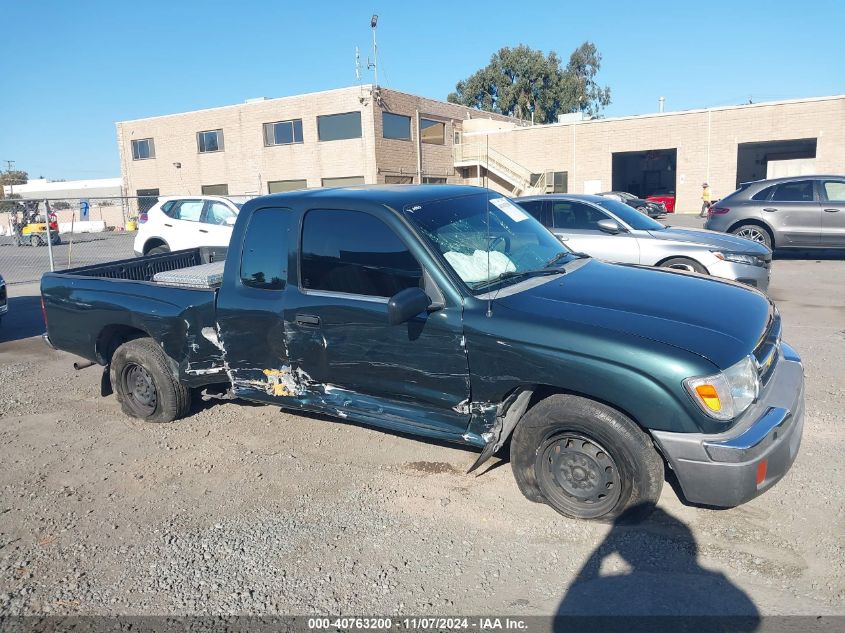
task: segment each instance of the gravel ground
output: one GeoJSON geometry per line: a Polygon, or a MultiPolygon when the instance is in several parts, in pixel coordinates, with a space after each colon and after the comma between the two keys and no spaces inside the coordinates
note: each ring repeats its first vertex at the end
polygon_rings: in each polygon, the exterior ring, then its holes
{"type": "Polygon", "coordinates": [[[685,506],[667,485],[654,518],[639,527],[612,526],[569,520],[521,497],[506,462],[496,460],[479,476],[464,474],[477,454],[332,420],[287,414],[275,408],[237,404],[197,404],[190,418],[168,425],[145,424],[123,417],[114,398],[99,398],[99,369],[72,370],[72,356],[47,349],[33,334],[40,316],[33,285],[11,286],[18,305],[0,327],[0,442],[0,614],[421,614],[686,613],[845,614],[845,472],[841,408],[845,395],[845,263],[841,255],[824,258],[776,260],[771,291],[784,316],[786,339],[804,356],[807,375],[807,416],[803,445],[792,471],[770,492],[739,508],[721,511],[685,506]]]}

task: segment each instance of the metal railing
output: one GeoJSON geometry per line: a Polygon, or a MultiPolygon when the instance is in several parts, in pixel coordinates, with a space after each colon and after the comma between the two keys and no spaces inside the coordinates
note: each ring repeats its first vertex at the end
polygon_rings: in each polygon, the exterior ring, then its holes
{"type": "Polygon", "coordinates": [[[514,188],[513,195],[527,195],[545,193],[547,176],[545,172],[538,174],[533,174],[530,170],[499,151],[481,143],[466,143],[454,145],[454,161],[456,166],[479,165],[511,183],[514,188]]]}

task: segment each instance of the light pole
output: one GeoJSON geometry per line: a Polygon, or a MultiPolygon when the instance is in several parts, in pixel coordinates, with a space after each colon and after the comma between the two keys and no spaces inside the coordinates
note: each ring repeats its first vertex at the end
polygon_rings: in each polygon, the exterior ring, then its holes
{"type": "Polygon", "coordinates": [[[374,79],[376,87],[378,87],[378,53],[376,35],[376,30],[378,19],[378,15],[372,14],[370,26],[371,26],[373,41],[373,48],[374,62],[373,60],[374,79]]]}

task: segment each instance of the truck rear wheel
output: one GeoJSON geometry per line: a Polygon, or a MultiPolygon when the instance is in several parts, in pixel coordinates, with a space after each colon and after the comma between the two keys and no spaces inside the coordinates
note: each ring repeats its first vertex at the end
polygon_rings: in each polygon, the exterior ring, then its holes
{"type": "Polygon", "coordinates": [[[131,417],[159,423],[170,422],[185,416],[188,412],[191,403],[190,390],[173,377],[168,364],[167,357],[161,349],[151,338],[142,338],[129,341],[117,348],[110,363],[110,378],[113,390],[125,414],[131,417]]]}
{"type": "Polygon", "coordinates": [[[626,520],[642,518],[652,511],[660,495],[664,479],[663,463],[648,435],[626,416],[607,406],[580,396],[555,394],[539,402],[527,412],[516,427],[511,444],[511,461],[514,475],[521,491],[530,499],[548,504],[562,515],[573,518],[610,521],[625,513],[626,520]]]}

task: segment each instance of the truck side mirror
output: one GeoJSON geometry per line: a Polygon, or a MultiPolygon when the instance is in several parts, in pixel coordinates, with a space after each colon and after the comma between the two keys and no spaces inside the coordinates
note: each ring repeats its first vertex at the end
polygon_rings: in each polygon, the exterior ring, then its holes
{"type": "Polygon", "coordinates": [[[391,297],[388,302],[388,321],[389,325],[398,325],[408,321],[415,316],[427,310],[431,304],[431,300],[425,292],[419,287],[405,288],[391,297]]]}

